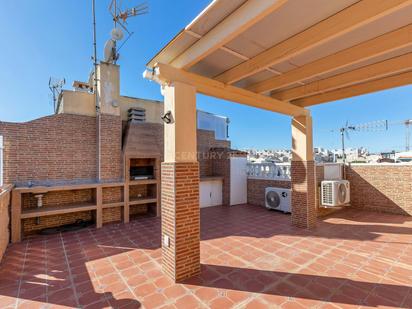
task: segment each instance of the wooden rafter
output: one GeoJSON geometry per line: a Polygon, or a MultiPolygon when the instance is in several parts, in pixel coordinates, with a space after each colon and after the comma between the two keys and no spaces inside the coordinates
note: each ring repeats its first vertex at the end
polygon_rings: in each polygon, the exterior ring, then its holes
{"type": "Polygon", "coordinates": [[[155,65],[155,69],[153,79],[158,80],[162,83],[167,83],[180,82],[194,86],[199,93],[238,103],[275,112],[287,115],[294,116],[306,115],[309,111],[295,105],[259,94],[254,93],[243,89],[225,84],[221,82],[179,69],[173,67],[169,65],[160,63],[155,65]]]}
{"type": "Polygon", "coordinates": [[[310,96],[315,94],[327,92],[336,89],[341,88],[371,80],[411,70],[412,68],[412,53],[407,53],[407,54],[370,65],[331,77],[309,83],[305,85],[271,94],[273,97],[283,101],[288,101],[299,98],[310,96]]]}
{"type": "Polygon", "coordinates": [[[321,94],[308,97],[291,101],[291,103],[301,107],[305,107],[334,101],[352,97],[370,93],[384,90],[392,88],[404,86],[412,84],[412,71],[408,71],[403,73],[355,85],[340,89],[335,90],[321,94]]]}
{"type": "Polygon", "coordinates": [[[362,0],[326,19],[296,35],[270,48],[251,59],[240,64],[215,77],[216,80],[230,84],[261,71],[270,66],[281,62],[289,58],[343,35],[385,16],[400,10],[412,4],[412,0],[362,0]]]}
{"type": "Polygon", "coordinates": [[[179,68],[187,69],[227,43],[241,33],[274,11],[282,7],[288,0],[267,0],[263,1],[259,0],[250,0],[244,4],[210,31],[203,37],[180,55],[170,63],[172,66],[179,68]]]}
{"type": "Polygon", "coordinates": [[[247,89],[254,92],[261,93],[291,85],[300,81],[314,77],[318,75],[334,71],[338,69],[370,59],[377,56],[404,48],[412,46],[412,24],[404,27],[344,50],[305,65],[278,76],[262,81],[248,87],[247,89]]]}

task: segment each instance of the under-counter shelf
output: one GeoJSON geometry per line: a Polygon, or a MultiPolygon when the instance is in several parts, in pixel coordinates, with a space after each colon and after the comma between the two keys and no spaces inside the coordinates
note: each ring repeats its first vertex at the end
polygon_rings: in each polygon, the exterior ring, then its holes
{"type": "Polygon", "coordinates": [[[129,181],[129,185],[142,185],[153,184],[157,184],[158,182],[158,180],[154,179],[144,179],[140,180],[133,180],[129,181]]]}
{"type": "Polygon", "coordinates": [[[21,241],[23,229],[22,220],[24,219],[66,214],[87,211],[95,211],[95,216],[96,228],[102,227],[103,223],[103,209],[107,209],[121,207],[123,222],[128,224],[130,217],[130,207],[137,205],[147,205],[158,217],[160,213],[160,156],[149,157],[144,159],[153,165],[153,179],[130,180],[130,162],[133,158],[126,154],[125,159],[125,181],[84,183],[70,184],[48,185],[25,187],[17,187],[12,192],[11,223],[11,240],[13,243],[21,241]],[[45,205],[38,207],[23,208],[22,196],[26,194],[56,194],[57,191],[77,191],[79,190],[91,190],[91,198],[84,199],[85,202],[81,201],[72,204],[56,205],[51,202],[51,206],[45,205]],[[121,186],[123,202],[108,202],[104,203],[103,191],[121,186]],[[137,198],[140,194],[145,197],[137,198]],[[133,194],[129,194],[131,190],[133,194]]]}
{"type": "Polygon", "coordinates": [[[161,155],[129,153],[124,156],[125,168],[124,172],[125,178],[125,191],[128,199],[126,203],[128,211],[130,207],[138,205],[147,205],[151,212],[160,217],[160,194],[161,178],[160,169],[161,155]],[[135,177],[146,177],[150,179],[132,179],[135,177]]]}
{"type": "Polygon", "coordinates": [[[136,198],[138,199],[134,199],[130,200],[129,205],[138,205],[151,203],[155,203],[157,202],[157,198],[136,198]]]}
{"type": "Polygon", "coordinates": [[[125,203],[123,202],[115,202],[111,203],[107,203],[102,205],[103,210],[104,209],[109,208],[121,207],[124,206],[125,203]]]}
{"type": "Polygon", "coordinates": [[[45,206],[38,208],[23,209],[21,213],[21,219],[33,218],[46,216],[64,214],[76,212],[88,211],[97,209],[97,205],[90,203],[80,203],[76,204],[69,205],[53,206],[45,206]]]}
{"type": "Polygon", "coordinates": [[[96,211],[95,217],[96,227],[99,228],[103,226],[103,209],[123,206],[123,217],[124,222],[129,222],[128,185],[126,190],[125,182],[108,182],[106,183],[93,183],[71,184],[48,186],[18,187],[12,191],[11,224],[11,240],[13,243],[21,241],[22,233],[22,220],[30,218],[35,218],[87,211],[96,211]],[[58,191],[77,191],[80,190],[90,190],[91,200],[81,201],[69,204],[57,205],[51,203],[50,207],[48,204],[39,207],[33,206],[29,208],[23,208],[22,197],[26,194],[45,194],[54,193],[58,191]],[[117,187],[122,187],[125,202],[103,203],[103,190],[117,187]]]}

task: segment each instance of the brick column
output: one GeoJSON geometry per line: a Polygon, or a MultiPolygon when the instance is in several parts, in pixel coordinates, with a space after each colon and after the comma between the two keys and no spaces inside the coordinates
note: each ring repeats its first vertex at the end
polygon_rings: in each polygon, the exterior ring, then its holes
{"type": "Polygon", "coordinates": [[[311,115],[295,117],[292,120],[292,157],[291,172],[292,194],[291,202],[292,204],[292,225],[304,228],[314,228],[316,225],[316,195],[315,172],[315,167],[313,159],[312,123],[311,115]]]}
{"type": "Polygon", "coordinates": [[[162,245],[163,271],[177,282],[200,273],[200,218],[199,195],[199,166],[197,160],[196,123],[196,89],[186,84],[175,82],[164,88],[165,100],[164,107],[166,112],[171,111],[171,122],[164,125],[164,160],[161,167],[161,195],[162,245]]]}
{"type": "Polygon", "coordinates": [[[97,116],[97,121],[100,122],[100,138],[98,138],[98,144],[100,140],[100,144],[98,150],[100,153],[100,181],[118,181],[122,179],[123,170],[122,155],[122,122],[120,116],[105,114],[101,114],[97,116]]]}
{"type": "Polygon", "coordinates": [[[199,273],[200,269],[200,220],[199,197],[199,167],[197,162],[164,162],[161,167],[162,173],[162,194],[161,203],[162,233],[163,237],[162,256],[163,269],[166,274],[176,281],[183,280],[199,273]],[[165,237],[169,237],[169,245],[166,244],[165,237]]]}

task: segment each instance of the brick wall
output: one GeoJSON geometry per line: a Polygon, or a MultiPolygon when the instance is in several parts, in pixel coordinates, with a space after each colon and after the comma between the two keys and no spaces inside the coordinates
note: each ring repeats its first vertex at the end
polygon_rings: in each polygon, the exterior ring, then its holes
{"type": "Polygon", "coordinates": [[[197,132],[197,143],[198,157],[200,172],[200,177],[210,176],[215,175],[221,175],[215,174],[218,168],[213,168],[214,161],[215,157],[212,155],[217,154],[212,151],[211,153],[211,149],[216,148],[230,148],[230,141],[220,140],[215,140],[215,135],[213,131],[203,130],[198,129],[197,132]]]}
{"type": "Polygon", "coordinates": [[[292,216],[292,225],[304,228],[312,228],[316,226],[317,209],[316,204],[315,166],[314,161],[291,161],[291,180],[292,188],[291,204],[292,216]]]}
{"type": "Polygon", "coordinates": [[[265,207],[265,189],[268,187],[277,187],[282,188],[291,189],[291,181],[279,180],[256,179],[248,179],[247,184],[247,190],[248,204],[261,206],[265,207]]]}
{"type": "MultiPolygon", "coordinates": [[[[265,206],[265,187],[277,187],[291,189],[291,182],[283,180],[257,179],[248,179],[248,192],[247,190],[248,202],[249,204],[261,206],[265,206]]],[[[319,217],[326,216],[340,209],[324,208],[320,208],[320,189],[321,181],[324,180],[324,165],[317,165],[315,170],[316,172],[316,194],[317,216],[319,217]]]]}
{"type": "Polygon", "coordinates": [[[101,114],[100,116],[100,137],[101,169],[100,179],[104,181],[116,181],[121,180],[123,175],[122,148],[122,122],[120,116],[101,114]]]}
{"type": "MultiPolygon", "coordinates": [[[[97,117],[66,114],[59,114],[41,118],[25,123],[12,123],[0,122],[0,135],[4,135],[4,177],[5,183],[14,183],[18,185],[27,185],[29,181],[35,184],[46,184],[97,181],[97,117]]],[[[101,115],[101,178],[105,181],[116,181],[123,178],[123,172],[122,131],[127,128],[118,116],[108,115],[101,115]]],[[[152,151],[163,153],[163,125],[145,123],[135,125],[128,144],[131,152],[145,153],[152,151]]],[[[48,227],[53,227],[74,222],[78,219],[89,220],[94,219],[94,212],[84,212],[62,215],[43,217],[38,224],[37,219],[29,219],[23,220],[23,232],[27,234],[48,227]]],[[[198,130],[197,136],[200,166],[203,176],[209,176],[213,173],[212,162],[208,156],[208,151],[213,147],[229,147],[231,142],[216,140],[212,131],[198,130]]],[[[44,205],[59,205],[82,202],[82,193],[67,191],[66,192],[50,193],[44,199],[44,205]]],[[[117,202],[123,200],[123,193],[121,188],[104,188],[103,193],[103,203],[117,202]]],[[[120,221],[122,214],[120,208],[111,208],[103,210],[103,222],[120,221]]],[[[35,207],[38,201],[32,196],[25,196],[23,200],[23,207],[35,207]]],[[[131,206],[130,214],[140,214],[147,211],[147,205],[131,206]]],[[[85,200],[90,200],[92,196],[88,193],[85,200]]],[[[132,197],[138,193],[130,191],[132,197]]],[[[126,143],[128,137],[125,133],[126,143]]]]}
{"type": "Polygon", "coordinates": [[[44,117],[25,123],[12,123],[0,122],[0,135],[4,135],[4,182],[23,185],[30,181],[38,183],[73,180],[90,180],[96,178],[96,117],[65,114],[44,117]]]}
{"type": "Polygon", "coordinates": [[[108,188],[103,188],[102,193],[102,198],[103,204],[113,203],[120,202],[124,201],[123,190],[123,188],[121,187],[106,187],[108,188]]]}
{"type": "Polygon", "coordinates": [[[49,228],[61,226],[67,224],[71,224],[78,220],[90,221],[94,219],[94,215],[92,211],[83,211],[85,212],[80,212],[51,216],[41,217],[39,222],[34,218],[22,219],[23,236],[29,235],[41,230],[45,228],[49,228]]]}
{"type": "MultiPolygon", "coordinates": [[[[94,212],[90,211],[85,211],[83,212],[72,213],[61,215],[57,215],[41,217],[39,221],[35,218],[24,219],[22,223],[23,229],[23,235],[27,235],[45,228],[55,227],[67,224],[74,223],[75,221],[80,219],[86,221],[90,221],[94,219],[94,212]]],[[[85,189],[83,190],[61,191],[57,191],[47,192],[42,199],[43,207],[84,203],[95,203],[95,190],[91,189],[85,189]]],[[[34,194],[24,193],[22,196],[22,208],[33,208],[37,207],[37,200],[34,194]]]]}
{"type": "Polygon", "coordinates": [[[165,272],[176,281],[179,281],[197,274],[200,272],[200,218],[199,195],[199,166],[197,162],[187,163],[168,163],[162,163],[162,218],[162,238],[166,235],[170,238],[170,245],[166,247],[162,241],[162,265],[165,272]]]}
{"type": "Polygon", "coordinates": [[[360,209],[364,209],[397,214],[412,215],[412,165],[382,165],[352,165],[346,168],[346,178],[350,181],[351,189],[351,206],[360,209]]]}
{"type": "MultiPolygon", "coordinates": [[[[163,125],[154,123],[134,123],[125,127],[125,138],[124,149],[125,153],[136,156],[141,155],[160,155],[163,159],[163,137],[164,139],[163,125]]],[[[198,129],[197,132],[197,147],[200,172],[201,177],[213,175],[212,162],[210,155],[210,149],[215,147],[230,148],[230,141],[216,140],[213,131],[203,130],[198,129]]]]}
{"type": "Polygon", "coordinates": [[[102,219],[103,223],[118,222],[122,220],[122,209],[119,207],[115,207],[117,208],[111,208],[103,209],[102,219]]]}

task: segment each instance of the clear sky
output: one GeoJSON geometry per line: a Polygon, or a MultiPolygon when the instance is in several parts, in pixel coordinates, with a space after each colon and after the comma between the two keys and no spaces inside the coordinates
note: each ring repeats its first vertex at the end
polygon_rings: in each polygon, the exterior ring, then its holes
{"type": "MultiPolygon", "coordinates": [[[[70,88],[73,80],[86,80],[92,68],[91,58],[92,48],[91,0],[72,0],[68,1],[56,0],[0,0],[2,8],[0,12],[1,46],[0,93],[0,120],[17,122],[30,120],[52,113],[52,104],[49,96],[48,81],[49,77],[64,77],[67,81],[66,88],[70,88]]],[[[149,0],[150,14],[129,20],[129,28],[136,33],[121,51],[121,91],[123,95],[162,100],[158,86],[142,78],[145,63],[199,13],[208,4],[210,0],[149,0]]],[[[347,120],[351,124],[363,123],[376,120],[399,120],[412,118],[412,86],[392,90],[322,105],[311,108],[314,122],[314,144],[321,147],[338,148],[340,144],[339,134],[328,132],[343,126],[347,120]]],[[[230,137],[235,148],[289,148],[291,143],[289,117],[199,95],[198,100],[198,108],[207,111],[227,116],[231,119],[230,137]]],[[[395,126],[387,132],[354,132],[347,143],[350,148],[364,146],[374,151],[397,149],[404,149],[405,131],[403,126],[395,126]]],[[[101,58],[104,42],[108,39],[112,24],[108,11],[109,0],[97,0],[98,52],[101,58]]],[[[124,6],[139,3],[139,1],[123,0],[124,6]]]]}

